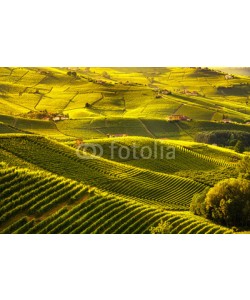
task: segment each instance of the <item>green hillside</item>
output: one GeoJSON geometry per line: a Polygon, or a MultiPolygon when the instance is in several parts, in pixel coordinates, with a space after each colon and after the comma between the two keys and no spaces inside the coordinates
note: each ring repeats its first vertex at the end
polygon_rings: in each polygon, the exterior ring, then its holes
{"type": "Polygon", "coordinates": [[[230,229],[222,227],[189,212],[190,204],[194,195],[214,186],[219,180],[239,177],[238,164],[249,152],[249,148],[245,147],[243,153],[235,153],[234,148],[236,142],[234,133],[250,133],[250,110],[249,106],[250,80],[247,69],[210,68],[150,67],[109,67],[105,68],[91,67],[58,68],[53,67],[0,68],[0,158],[1,172],[0,185],[1,205],[0,232],[5,233],[149,233],[151,227],[155,227],[163,220],[172,225],[172,233],[231,233],[230,229]],[[231,135],[227,145],[219,142],[212,145],[195,142],[199,133],[215,134],[227,132],[231,135]],[[93,155],[89,147],[84,153],[77,150],[79,145],[98,145],[104,153],[101,157],[93,155]],[[172,149],[175,155],[171,158],[166,156],[172,149]],[[115,145],[115,151],[111,150],[111,145],[115,145]],[[174,122],[171,117],[178,117],[174,122]]]}
{"type": "Polygon", "coordinates": [[[68,178],[94,186],[101,190],[115,195],[128,197],[142,202],[155,204],[173,209],[187,210],[193,194],[202,190],[206,187],[201,184],[188,179],[183,178],[173,175],[153,171],[120,163],[102,158],[90,159],[82,159],[77,157],[74,149],[45,139],[37,136],[22,135],[24,136],[2,135],[0,148],[32,164],[36,165],[40,168],[68,178]],[[172,188],[178,186],[178,189],[172,188]]]}
{"type": "Polygon", "coordinates": [[[250,79],[246,76],[237,75],[230,79],[226,79],[227,73],[204,68],[131,68],[84,68],[76,68],[72,71],[67,68],[0,68],[0,105],[1,113],[19,115],[34,111],[46,110],[52,112],[67,112],[72,119],[101,116],[134,117],[156,117],[163,118],[176,112],[190,115],[193,119],[202,120],[213,120],[214,114],[218,115],[215,119],[220,120],[226,113],[233,120],[241,122],[249,118],[249,108],[246,102],[249,95],[249,85],[250,79]],[[172,95],[160,94],[160,99],[155,96],[162,90],[169,90],[172,95]],[[86,103],[90,103],[90,107],[85,107],[86,103]]]}
{"type": "Polygon", "coordinates": [[[0,169],[1,212],[0,223],[0,233],[148,233],[151,227],[158,224],[162,220],[166,220],[175,226],[175,233],[232,233],[228,229],[215,225],[210,222],[203,221],[201,218],[194,217],[189,213],[184,214],[180,213],[168,212],[162,209],[146,205],[130,200],[111,196],[107,196],[97,191],[90,190],[90,188],[70,180],[43,172],[30,172],[24,169],[9,168],[1,164],[0,169]]]}

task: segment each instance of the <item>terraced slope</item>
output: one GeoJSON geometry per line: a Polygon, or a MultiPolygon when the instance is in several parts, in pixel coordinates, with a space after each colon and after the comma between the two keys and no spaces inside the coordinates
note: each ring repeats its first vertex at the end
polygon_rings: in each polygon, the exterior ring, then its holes
{"type": "Polygon", "coordinates": [[[231,233],[231,231],[223,227],[215,225],[200,218],[192,217],[190,213],[176,213],[158,209],[154,206],[144,205],[134,201],[109,196],[105,196],[99,193],[90,195],[87,187],[72,181],[42,172],[29,172],[23,169],[8,168],[4,165],[0,165],[0,181],[1,203],[0,210],[1,214],[0,221],[0,233],[149,233],[152,226],[156,226],[161,220],[168,221],[173,227],[173,233],[231,233]]]}
{"type": "Polygon", "coordinates": [[[51,141],[38,136],[33,136],[25,135],[21,136],[9,135],[1,135],[1,141],[0,148],[5,150],[22,159],[41,168],[64,177],[68,178],[94,186],[109,193],[138,200],[147,203],[151,203],[163,206],[164,208],[187,210],[192,197],[194,193],[202,191],[205,186],[191,180],[172,175],[152,171],[130,166],[101,158],[93,159],[82,159],[78,157],[73,149],[51,141]]]}

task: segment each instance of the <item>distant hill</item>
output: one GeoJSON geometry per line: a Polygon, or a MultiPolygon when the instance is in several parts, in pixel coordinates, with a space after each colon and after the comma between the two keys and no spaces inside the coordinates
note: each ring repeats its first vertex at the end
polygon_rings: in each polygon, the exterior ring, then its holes
{"type": "Polygon", "coordinates": [[[224,67],[220,68],[217,68],[224,72],[231,74],[246,76],[250,76],[250,67],[224,67]]]}

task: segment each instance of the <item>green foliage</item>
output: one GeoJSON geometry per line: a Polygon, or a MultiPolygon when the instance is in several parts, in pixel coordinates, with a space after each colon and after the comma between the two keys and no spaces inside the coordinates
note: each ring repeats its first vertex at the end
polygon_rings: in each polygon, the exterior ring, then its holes
{"type": "MultiPolygon", "coordinates": [[[[99,141],[105,148],[104,159],[84,160],[77,157],[74,149],[41,137],[44,136],[76,145],[76,140],[98,139],[117,134],[126,134],[131,137],[117,141],[120,145],[131,147],[133,141],[143,146],[153,145],[153,139],[143,140],[134,136],[192,141],[198,132],[205,132],[205,139],[215,138],[215,143],[234,147],[239,140],[249,147],[250,126],[237,123],[222,124],[217,122],[226,117],[233,121],[244,122],[249,118],[250,111],[246,98],[250,91],[250,79],[241,77],[225,80],[223,73],[206,68],[34,68],[0,68],[0,112],[5,115],[0,115],[0,161],[5,161],[11,166],[27,167],[30,171],[22,171],[1,166],[0,179],[1,204],[0,209],[0,231],[6,230],[10,233],[40,232],[47,233],[148,233],[151,227],[163,232],[169,225],[172,233],[212,233],[229,232],[224,228],[186,212],[193,196],[191,210],[198,214],[204,214],[205,187],[230,176],[248,178],[248,162],[243,162],[236,171],[235,164],[243,155],[213,147],[187,145],[176,142],[176,159],[171,161],[134,159],[123,161],[116,156],[114,161],[110,161],[106,150],[108,141],[99,141]],[[193,118],[193,122],[180,122],[172,123],[165,120],[170,114],[183,114],[193,118]],[[69,119],[55,123],[36,119],[42,119],[55,113],[69,114],[69,119]],[[103,194],[89,194],[84,184],[101,190],[103,194]],[[171,93],[161,93],[161,98],[155,99],[156,95],[165,89],[171,93]],[[55,174],[38,172],[42,169],[55,174]]],[[[163,147],[171,146],[172,141],[167,141],[163,147]]]]}
{"type": "Polygon", "coordinates": [[[159,224],[155,227],[151,227],[150,229],[150,233],[153,234],[170,234],[172,229],[172,226],[166,221],[161,220],[159,224]]]}
{"type": "Polygon", "coordinates": [[[0,174],[1,212],[0,233],[115,233],[168,233],[174,229],[175,233],[198,233],[202,230],[205,233],[213,233],[217,232],[228,233],[227,229],[211,223],[198,217],[194,217],[188,212],[184,213],[165,210],[133,200],[108,195],[97,191],[91,196],[84,187],[77,192],[75,191],[72,197],[65,189],[69,181],[73,189],[79,185],[67,180],[45,172],[30,172],[21,169],[9,168],[5,165],[1,164],[0,174]],[[29,215],[30,209],[34,215],[29,215]],[[38,217],[36,212],[40,212],[38,217]],[[74,202],[69,200],[73,198],[74,202]]]}
{"type": "Polygon", "coordinates": [[[71,148],[44,138],[37,136],[22,135],[21,137],[11,136],[1,137],[1,147],[14,155],[26,160],[35,165],[48,171],[70,179],[90,185],[109,193],[138,200],[147,203],[163,206],[166,208],[182,210],[187,210],[193,194],[202,191],[205,186],[201,184],[188,179],[172,175],[156,172],[119,163],[101,158],[91,159],[82,159],[77,156],[75,150],[71,148]],[[174,188],[178,186],[178,189],[174,188]]]}
{"type": "Polygon", "coordinates": [[[242,157],[244,158],[238,162],[237,169],[240,174],[240,176],[241,178],[250,179],[250,157],[248,156],[244,156],[246,157],[242,157]]]}
{"type": "Polygon", "coordinates": [[[237,153],[243,153],[245,151],[245,147],[243,142],[239,140],[239,142],[238,140],[235,146],[234,149],[237,153]]]}
{"type": "Polygon", "coordinates": [[[195,215],[204,216],[202,217],[207,217],[207,214],[205,202],[206,196],[209,190],[209,188],[206,188],[203,192],[195,194],[194,195],[190,204],[190,211],[194,213],[195,215]]]}
{"type": "MultiPolygon", "coordinates": [[[[219,130],[215,131],[211,131],[203,132],[196,134],[195,139],[195,141],[210,144],[217,144],[223,146],[235,145],[235,140],[237,140],[237,142],[235,146],[235,149],[242,151],[242,150],[244,146],[250,146],[250,133],[245,132],[241,131],[230,131],[219,130]]],[[[241,153],[243,152],[235,151],[241,153]]]]}
{"type": "Polygon", "coordinates": [[[205,202],[208,218],[214,221],[227,226],[237,226],[246,227],[250,225],[250,181],[243,179],[229,179],[220,182],[210,189],[206,195],[205,202]]]}

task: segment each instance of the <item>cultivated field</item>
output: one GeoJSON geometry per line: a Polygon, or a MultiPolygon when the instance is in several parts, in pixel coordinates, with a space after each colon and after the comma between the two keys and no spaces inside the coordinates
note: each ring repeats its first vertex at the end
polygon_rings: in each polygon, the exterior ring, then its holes
{"type": "Polygon", "coordinates": [[[248,101],[250,90],[250,78],[246,71],[237,73],[237,68],[230,73],[229,69],[190,68],[35,68],[0,68],[0,233],[149,233],[162,222],[166,222],[171,228],[170,233],[233,233],[231,226],[222,226],[190,212],[190,204],[194,195],[201,193],[209,187],[213,187],[219,180],[238,177],[237,168],[239,163],[249,152],[237,153],[231,145],[196,143],[198,133],[230,132],[232,145],[237,133],[250,134],[250,109],[248,101]],[[102,157],[94,156],[89,149],[84,152],[84,158],[76,154],[78,145],[98,144],[103,152],[102,157]],[[161,155],[170,149],[174,149],[174,157],[169,160],[161,155]],[[115,151],[111,152],[111,142],[116,146],[115,151]],[[173,122],[172,116],[181,118],[173,122]],[[149,154],[153,148],[153,156],[149,154]],[[130,155],[126,156],[129,148],[130,155]]]}

